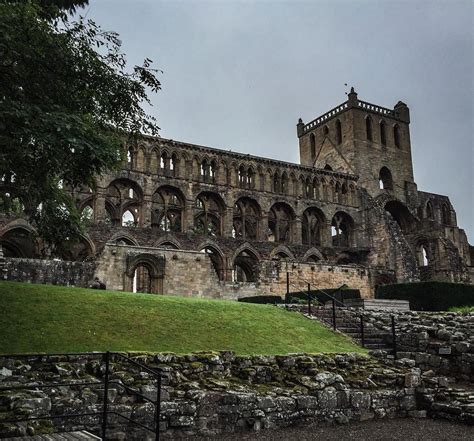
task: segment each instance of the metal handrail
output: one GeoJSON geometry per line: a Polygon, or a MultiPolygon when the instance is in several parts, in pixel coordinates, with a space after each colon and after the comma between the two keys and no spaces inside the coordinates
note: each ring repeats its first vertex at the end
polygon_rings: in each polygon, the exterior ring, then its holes
{"type": "MultiPolygon", "coordinates": [[[[344,307],[345,305],[344,303],[340,301],[336,298],[330,294],[321,289],[314,287],[313,290],[318,291],[324,294],[336,303],[340,304],[340,306],[344,307]]],[[[297,276],[298,280],[299,280],[307,284],[310,284],[310,282],[303,278],[299,276],[297,276]]],[[[338,288],[336,292],[340,291],[345,284],[338,288]]]]}
{"type": "Polygon", "coordinates": [[[48,389],[63,386],[71,387],[76,386],[82,387],[87,386],[104,386],[104,394],[102,406],[102,410],[95,412],[76,413],[56,415],[49,415],[33,417],[4,420],[0,420],[0,423],[18,423],[36,420],[65,419],[74,418],[89,417],[93,416],[101,419],[101,431],[102,439],[106,440],[106,435],[108,423],[108,415],[115,414],[155,434],[155,440],[159,441],[160,437],[159,429],[160,417],[161,387],[161,370],[158,368],[152,369],[140,363],[121,353],[120,352],[95,352],[60,354],[16,354],[0,355],[0,357],[10,358],[19,356],[26,357],[73,356],[84,356],[105,357],[105,366],[104,381],[99,381],[59,382],[44,384],[33,383],[18,385],[0,386],[0,391],[13,390],[23,390],[48,389]],[[155,428],[153,429],[141,423],[112,410],[108,410],[108,389],[109,385],[116,385],[123,388],[127,391],[136,395],[146,401],[152,403],[155,407],[155,428]],[[157,396],[156,400],[152,400],[136,390],[117,380],[109,380],[111,355],[120,357],[143,370],[153,374],[157,381],[157,396]]]}

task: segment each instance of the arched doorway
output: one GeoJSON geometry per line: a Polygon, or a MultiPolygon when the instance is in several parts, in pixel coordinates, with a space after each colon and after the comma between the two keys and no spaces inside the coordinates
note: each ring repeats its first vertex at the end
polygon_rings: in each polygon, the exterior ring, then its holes
{"type": "Polygon", "coordinates": [[[132,256],[127,256],[127,270],[125,274],[124,286],[124,290],[131,292],[137,292],[161,294],[163,293],[163,282],[165,271],[165,260],[163,256],[145,253],[132,256]]]}

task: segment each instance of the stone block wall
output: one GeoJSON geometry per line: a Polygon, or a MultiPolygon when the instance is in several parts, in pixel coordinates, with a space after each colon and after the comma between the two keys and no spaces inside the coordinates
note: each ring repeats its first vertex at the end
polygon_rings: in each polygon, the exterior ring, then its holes
{"type": "MultiPolygon", "coordinates": [[[[419,370],[413,369],[403,361],[391,362],[355,354],[338,354],[318,355],[296,354],[285,356],[237,356],[230,352],[198,353],[180,356],[174,354],[132,355],[135,360],[153,369],[160,369],[162,377],[160,428],[164,439],[176,439],[182,436],[201,435],[215,435],[222,432],[253,431],[313,421],[330,424],[390,417],[425,416],[426,412],[418,406],[415,388],[422,384],[419,370]]],[[[50,384],[56,382],[100,382],[104,375],[104,362],[101,354],[84,355],[0,357],[0,387],[24,384],[50,384]]],[[[21,415],[44,416],[84,411],[100,412],[104,393],[102,384],[81,387],[70,384],[66,386],[5,392],[0,395],[0,417],[13,417],[21,415]]],[[[154,406],[126,391],[121,385],[127,385],[154,401],[156,397],[156,385],[153,375],[113,354],[111,365],[109,395],[110,409],[149,425],[153,426],[154,406]]],[[[99,432],[99,422],[96,417],[85,417],[82,421],[45,419],[41,422],[0,425],[0,437],[49,432],[55,428],[73,430],[85,424],[88,430],[99,432]]],[[[107,434],[110,439],[149,439],[147,433],[111,414],[111,422],[118,424],[107,434]]]]}
{"type": "MultiPolygon", "coordinates": [[[[386,333],[387,337],[391,340],[391,316],[395,316],[397,352],[399,357],[408,358],[414,360],[417,366],[426,372],[431,371],[437,374],[453,377],[463,381],[474,381],[474,313],[436,312],[394,312],[359,310],[352,309],[352,314],[359,320],[359,314],[363,315],[365,321],[386,333]]],[[[350,307],[345,313],[351,313],[350,307]]]]}
{"type": "Polygon", "coordinates": [[[68,261],[35,259],[17,258],[4,258],[3,269],[4,280],[46,284],[85,287],[89,287],[94,277],[96,264],[91,262],[74,262],[68,261]]]}

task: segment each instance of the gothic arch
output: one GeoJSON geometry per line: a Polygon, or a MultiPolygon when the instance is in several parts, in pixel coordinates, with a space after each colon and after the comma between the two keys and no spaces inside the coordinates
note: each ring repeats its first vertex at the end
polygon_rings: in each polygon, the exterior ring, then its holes
{"type": "Polygon", "coordinates": [[[154,247],[158,248],[163,246],[163,244],[165,244],[169,243],[173,245],[175,249],[182,249],[181,243],[172,235],[167,234],[159,239],[155,242],[154,247]]]}
{"type": "Polygon", "coordinates": [[[151,219],[151,224],[152,228],[156,228],[168,232],[179,232],[183,231],[183,225],[185,205],[185,198],[183,193],[179,188],[168,185],[162,185],[156,189],[152,196],[151,219]]]}
{"type": "Polygon", "coordinates": [[[260,236],[261,207],[256,200],[248,197],[241,197],[235,202],[233,212],[233,227],[232,234],[234,238],[246,238],[252,240],[257,240],[260,236]]]}
{"type": "Polygon", "coordinates": [[[332,245],[336,247],[348,247],[352,246],[353,242],[354,221],[350,215],[343,211],[339,211],[332,217],[331,227],[332,245]]]}
{"type": "Polygon", "coordinates": [[[221,249],[214,241],[210,240],[206,240],[202,242],[198,248],[200,251],[206,253],[210,259],[219,280],[226,280],[226,272],[225,263],[226,261],[225,256],[221,249]]]}
{"type": "Polygon", "coordinates": [[[248,247],[246,247],[241,249],[238,253],[234,253],[234,256],[232,260],[232,282],[255,282],[258,280],[259,268],[259,259],[257,255],[248,247]]]}
{"type": "Polygon", "coordinates": [[[205,191],[198,194],[195,205],[195,216],[194,214],[196,232],[199,234],[203,234],[213,236],[218,236],[222,235],[223,224],[225,213],[226,204],[222,198],[218,193],[205,191]]]}
{"type": "Polygon", "coordinates": [[[271,251],[270,256],[271,259],[275,258],[282,254],[286,255],[291,260],[295,260],[295,257],[291,250],[286,246],[284,245],[278,245],[271,251]]]}
{"type": "Polygon", "coordinates": [[[307,208],[302,214],[301,218],[302,232],[302,241],[303,245],[322,245],[324,237],[324,229],[326,225],[326,217],[323,211],[316,207],[312,206],[307,208]]]}
{"type": "Polygon", "coordinates": [[[305,262],[311,261],[313,262],[325,260],[323,255],[317,248],[313,247],[312,247],[305,253],[302,259],[305,262]],[[318,259],[314,259],[315,256],[318,259]]]}
{"type": "Polygon", "coordinates": [[[234,261],[237,256],[242,252],[244,251],[248,251],[252,253],[256,257],[258,261],[261,261],[261,257],[259,252],[248,242],[245,242],[245,243],[239,246],[234,252],[232,256],[232,261],[234,261]]]}
{"type": "Polygon", "coordinates": [[[124,242],[129,245],[135,246],[139,246],[139,244],[137,240],[131,235],[124,232],[120,232],[113,235],[108,241],[108,243],[115,243],[124,242]]]}
{"type": "Polygon", "coordinates": [[[268,214],[268,226],[269,240],[276,242],[292,242],[293,236],[295,213],[291,206],[283,202],[276,202],[271,207],[268,214]],[[273,236],[273,240],[269,239],[273,236]]]}

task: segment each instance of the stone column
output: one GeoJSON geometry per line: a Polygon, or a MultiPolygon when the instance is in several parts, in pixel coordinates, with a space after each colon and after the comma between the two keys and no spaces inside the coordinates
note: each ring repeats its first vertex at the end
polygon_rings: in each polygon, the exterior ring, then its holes
{"type": "Polygon", "coordinates": [[[224,237],[232,237],[233,221],[233,207],[226,207],[224,214],[224,218],[222,220],[223,230],[222,228],[222,233],[224,237]]]}
{"type": "Polygon", "coordinates": [[[101,187],[97,187],[95,198],[94,197],[93,218],[94,222],[99,223],[105,223],[107,215],[105,206],[106,194],[106,189],[101,187]]]}
{"type": "Polygon", "coordinates": [[[295,244],[299,244],[298,245],[302,243],[302,232],[301,217],[297,216],[294,221],[293,224],[293,236],[292,241],[291,243],[295,244]]]}

